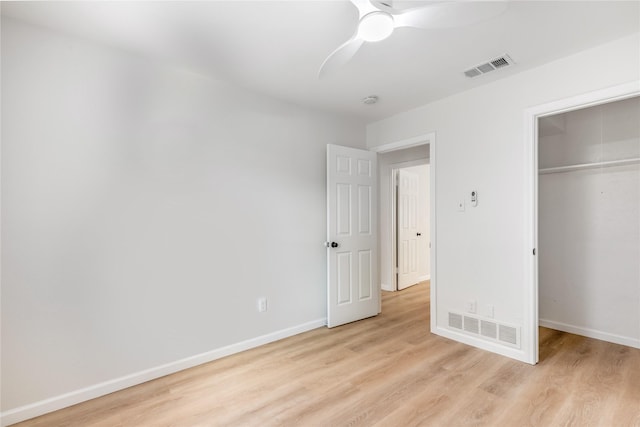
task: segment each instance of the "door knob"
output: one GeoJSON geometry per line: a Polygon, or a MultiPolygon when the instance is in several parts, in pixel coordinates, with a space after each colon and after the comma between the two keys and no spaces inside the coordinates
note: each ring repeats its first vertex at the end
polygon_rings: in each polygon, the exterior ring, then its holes
{"type": "Polygon", "coordinates": [[[336,242],[325,242],[325,246],[329,248],[336,248],[340,245],[336,242]]]}
{"type": "Polygon", "coordinates": [[[418,236],[421,236],[421,233],[419,232],[415,234],[418,236]]]}

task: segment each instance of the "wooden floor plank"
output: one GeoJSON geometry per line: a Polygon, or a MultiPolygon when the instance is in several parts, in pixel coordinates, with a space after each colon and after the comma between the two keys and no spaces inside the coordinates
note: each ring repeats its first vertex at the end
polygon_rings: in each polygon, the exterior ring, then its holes
{"type": "Polygon", "coordinates": [[[640,350],[547,329],[540,328],[540,364],[532,366],[430,334],[429,315],[429,288],[426,282],[399,292],[383,293],[383,312],[379,316],[332,329],[321,328],[193,368],[21,423],[17,427],[95,427],[308,426],[554,426],[640,427],[640,350]]]}

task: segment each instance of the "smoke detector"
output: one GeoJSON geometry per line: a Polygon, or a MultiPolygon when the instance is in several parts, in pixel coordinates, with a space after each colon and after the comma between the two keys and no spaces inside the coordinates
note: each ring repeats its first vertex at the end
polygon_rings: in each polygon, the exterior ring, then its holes
{"type": "Polygon", "coordinates": [[[504,54],[504,55],[473,67],[465,71],[464,72],[465,76],[471,78],[502,68],[515,64],[513,60],[508,54],[504,54]]]}
{"type": "Polygon", "coordinates": [[[362,99],[362,101],[364,104],[371,105],[377,103],[379,99],[378,96],[374,95],[370,95],[372,96],[368,96],[362,99]]]}

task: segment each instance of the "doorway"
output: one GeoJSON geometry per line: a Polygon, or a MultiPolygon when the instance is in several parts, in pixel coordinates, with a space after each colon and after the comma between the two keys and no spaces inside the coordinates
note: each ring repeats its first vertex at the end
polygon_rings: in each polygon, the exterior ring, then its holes
{"type": "Polygon", "coordinates": [[[375,150],[380,154],[378,158],[379,182],[379,243],[380,289],[387,291],[392,291],[394,287],[394,271],[395,261],[393,253],[393,243],[392,232],[394,225],[392,218],[392,195],[395,182],[390,178],[393,168],[416,166],[422,164],[429,164],[429,239],[430,243],[429,258],[429,271],[430,329],[432,333],[436,330],[438,285],[437,276],[437,197],[436,192],[437,166],[436,133],[427,134],[379,146],[375,150]]]}
{"type": "MultiPolygon", "coordinates": [[[[431,199],[429,215],[430,253],[429,263],[430,269],[430,300],[435,300],[435,256],[436,250],[435,225],[435,132],[379,146],[370,151],[331,145],[327,145],[327,238],[325,242],[328,251],[327,276],[327,325],[331,327],[373,316],[382,312],[381,291],[388,289],[380,278],[380,272],[391,274],[392,246],[390,239],[392,225],[390,220],[392,187],[388,184],[392,166],[401,163],[407,167],[430,162],[429,175],[429,192],[431,199]],[[351,245],[344,239],[353,235],[353,229],[361,237],[368,236],[371,244],[366,250],[351,245]],[[339,310],[350,306],[354,298],[377,305],[377,310],[371,311],[371,304],[366,304],[366,313],[353,309],[339,310]],[[337,316],[338,311],[344,315],[337,316]]],[[[430,310],[431,323],[436,317],[436,305],[432,303],[430,310]]]]}

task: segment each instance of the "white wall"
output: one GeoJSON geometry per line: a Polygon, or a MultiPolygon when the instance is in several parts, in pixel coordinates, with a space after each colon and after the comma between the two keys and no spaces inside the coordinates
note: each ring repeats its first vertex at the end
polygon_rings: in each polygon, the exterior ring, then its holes
{"type": "Polygon", "coordinates": [[[640,34],[635,34],[480,87],[426,105],[367,126],[367,145],[373,147],[433,132],[437,133],[436,185],[437,257],[437,296],[434,302],[437,312],[436,332],[464,342],[522,360],[533,361],[535,352],[532,336],[537,327],[529,316],[525,316],[528,303],[524,296],[531,282],[526,265],[532,250],[526,233],[530,225],[525,223],[528,189],[525,180],[525,171],[529,168],[525,151],[524,112],[527,108],[607,87],[638,80],[640,73],[640,34]],[[495,307],[495,319],[522,327],[522,349],[515,349],[447,330],[447,310],[464,311],[469,300],[477,301],[478,314],[485,314],[488,305],[495,307]],[[456,203],[472,190],[478,190],[478,206],[458,213],[456,203]]]}
{"type": "MultiPolygon", "coordinates": [[[[539,175],[539,290],[540,324],[618,343],[640,347],[640,164],[539,175]]],[[[624,100],[541,119],[540,130],[552,129],[539,134],[539,167],[545,168],[624,159],[640,158],[640,97],[624,100]],[[546,123],[561,120],[562,126],[550,127],[546,123]]]]}
{"type": "Polygon", "coordinates": [[[415,147],[379,154],[378,158],[379,216],[380,276],[381,284],[381,288],[389,291],[394,290],[393,281],[393,260],[394,255],[393,251],[392,220],[392,211],[391,170],[399,165],[404,164],[418,163],[425,164],[429,161],[429,145],[422,145],[415,147]]]}
{"type": "Polygon", "coordinates": [[[8,411],[175,361],[279,331],[321,325],[326,316],[326,252],[322,244],[326,237],[325,152],[326,143],[365,147],[364,123],[317,113],[259,96],[209,78],[2,18],[2,411],[8,411]],[[269,312],[258,314],[255,300],[263,295],[269,298],[269,312]]]}

